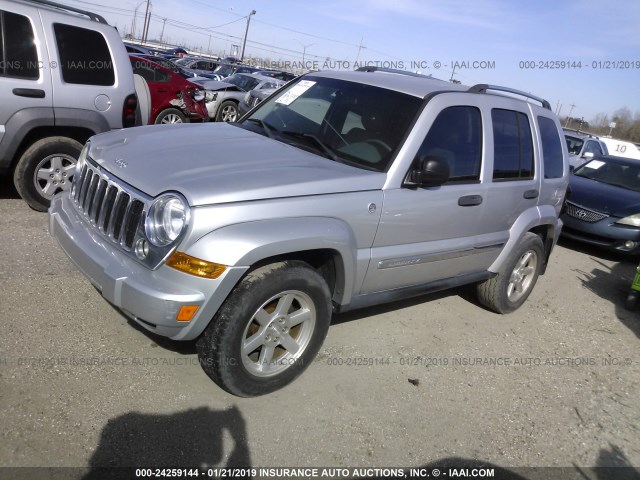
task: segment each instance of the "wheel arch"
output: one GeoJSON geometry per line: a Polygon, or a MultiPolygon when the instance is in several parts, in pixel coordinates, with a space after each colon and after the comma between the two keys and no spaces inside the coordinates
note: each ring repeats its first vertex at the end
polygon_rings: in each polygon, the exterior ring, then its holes
{"type": "Polygon", "coordinates": [[[355,238],[349,226],[340,220],[330,218],[304,217],[270,220],[262,220],[223,227],[204,236],[186,249],[184,252],[195,257],[225,265],[250,267],[249,271],[264,265],[285,260],[300,260],[310,265],[324,277],[330,289],[334,303],[342,304],[350,302],[355,282],[356,263],[355,238]]]}
{"type": "Polygon", "coordinates": [[[543,260],[541,275],[545,273],[550,255],[557,241],[562,224],[552,207],[548,209],[535,207],[523,212],[510,229],[509,234],[509,239],[503,250],[493,264],[489,267],[489,271],[496,273],[499,272],[514,247],[519,243],[526,233],[530,232],[539,236],[543,242],[545,254],[543,260]]]}

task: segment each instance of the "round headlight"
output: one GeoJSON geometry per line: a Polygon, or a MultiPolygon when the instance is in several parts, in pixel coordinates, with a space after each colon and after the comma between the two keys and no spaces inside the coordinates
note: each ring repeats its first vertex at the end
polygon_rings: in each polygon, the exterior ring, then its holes
{"type": "Polygon", "coordinates": [[[152,244],[159,247],[167,246],[178,238],[187,224],[189,210],[187,204],[182,198],[175,194],[166,194],[159,197],[154,201],[149,209],[145,222],[145,228],[147,237],[152,244]]]}

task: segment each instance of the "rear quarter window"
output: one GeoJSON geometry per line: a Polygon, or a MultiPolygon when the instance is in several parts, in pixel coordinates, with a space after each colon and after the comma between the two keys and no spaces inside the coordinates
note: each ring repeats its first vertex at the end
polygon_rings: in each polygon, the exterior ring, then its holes
{"type": "Polygon", "coordinates": [[[563,155],[560,136],[555,123],[552,119],[546,117],[538,116],[537,121],[541,139],[544,170],[544,178],[550,179],[553,178],[561,178],[564,172],[563,155]]]}
{"type": "Polygon", "coordinates": [[[115,85],[115,77],[113,63],[106,40],[102,34],[97,31],[69,25],[56,23],[53,27],[60,57],[60,67],[63,79],[65,83],[105,86],[115,85]]]}

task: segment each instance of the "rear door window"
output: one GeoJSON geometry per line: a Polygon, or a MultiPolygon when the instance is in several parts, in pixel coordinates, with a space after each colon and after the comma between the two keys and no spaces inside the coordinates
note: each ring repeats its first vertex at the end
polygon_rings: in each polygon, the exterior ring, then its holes
{"type": "Polygon", "coordinates": [[[60,67],[63,79],[65,83],[105,86],[115,85],[115,77],[113,63],[106,40],[100,32],[70,25],[55,23],[54,30],[60,58],[60,67]]]}
{"type": "Polygon", "coordinates": [[[533,145],[530,125],[526,113],[503,109],[493,109],[492,114],[494,145],[494,164],[493,179],[498,181],[513,180],[524,180],[533,178],[534,172],[534,164],[533,145]]]}
{"type": "Polygon", "coordinates": [[[0,10],[0,75],[9,77],[36,80],[39,78],[39,65],[33,30],[30,20],[25,16],[5,11],[0,10]]]}

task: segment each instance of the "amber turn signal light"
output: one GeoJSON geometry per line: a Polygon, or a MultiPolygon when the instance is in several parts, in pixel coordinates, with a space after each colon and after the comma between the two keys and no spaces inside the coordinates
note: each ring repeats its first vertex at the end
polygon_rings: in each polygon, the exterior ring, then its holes
{"type": "Polygon", "coordinates": [[[226,266],[203,260],[191,256],[181,252],[175,251],[169,258],[166,263],[169,266],[180,271],[197,276],[205,278],[216,279],[226,270],[226,266]]]}
{"type": "Polygon", "coordinates": [[[199,307],[198,305],[183,305],[178,312],[176,319],[179,322],[190,322],[197,311],[199,307]]]}

